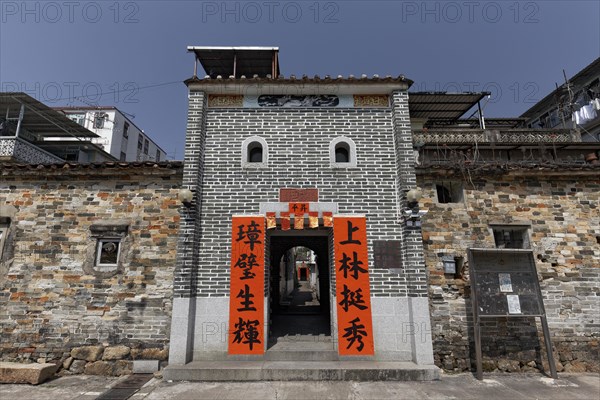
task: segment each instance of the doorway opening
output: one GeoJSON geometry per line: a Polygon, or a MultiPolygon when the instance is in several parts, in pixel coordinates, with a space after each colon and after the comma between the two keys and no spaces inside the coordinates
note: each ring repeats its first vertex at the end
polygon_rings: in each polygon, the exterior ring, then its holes
{"type": "Polygon", "coordinates": [[[286,251],[282,257],[279,263],[280,272],[279,277],[279,295],[278,314],[297,315],[320,314],[320,304],[321,300],[319,282],[319,272],[317,266],[315,252],[308,248],[301,246],[296,246],[286,251]]]}
{"type": "Polygon", "coordinates": [[[278,343],[293,341],[298,342],[331,342],[330,287],[329,235],[327,230],[322,230],[299,235],[295,232],[273,232],[269,239],[270,274],[269,297],[270,310],[269,347],[273,347],[278,343]]]}

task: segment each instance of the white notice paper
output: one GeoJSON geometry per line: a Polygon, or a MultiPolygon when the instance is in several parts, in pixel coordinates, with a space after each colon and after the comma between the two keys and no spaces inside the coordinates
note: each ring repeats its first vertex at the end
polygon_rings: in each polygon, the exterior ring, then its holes
{"type": "Polygon", "coordinates": [[[521,311],[519,297],[518,295],[507,295],[508,310],[509,314],[521,314],[521,311]]]}
{"type": "Polygon", "coordinates": [[[512,288],[511,277],[509,273],[499,273],[498,276],[499,276],[500,290],[502,292],[512,292],[513,290],[512,288]]]}

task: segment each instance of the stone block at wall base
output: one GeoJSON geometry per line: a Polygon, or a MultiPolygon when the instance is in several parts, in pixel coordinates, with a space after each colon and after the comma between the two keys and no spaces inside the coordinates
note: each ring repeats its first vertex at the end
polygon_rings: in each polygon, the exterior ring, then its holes
{"type": "Polygon", "coordinates": [[[135,360],[158,360],[163,361],[168,359],[169,352],[169,348],[146,348],[144,349],[131,349],[131,358],[135,360]]]}
{"type": "Polygon", "coordinates": [[[71,356],[75,359],[88,361],[92,362],[100,359],[102,355],[104,350],[103,346],[84,346],[82,347],[76,347],[71,350],[71,356]]]}
{"type": "Polygon", "coordinates": [[[133,373],[145,374],[154,373],[159,370],[159,360],[133,360],[133,373]]]}
{"type": "Polygon", "coordinates": [[[50,363],[38,364],[25,364],[6,362],[0,362],[0,383],[29,383],[35,385],[42,383],[53,375],[58,368],[58,365],[50,363]]]}
{"type": "Polygon", "coordinates": [[[119,360],[125,358],[130,352],[130,348],[126,346],[120,345],[118,346],[105,347],[103,355],[102,360],[106,361],[109,360],[119,360]]]}
{"type": "Polygon", "coordinates": [[[88,375],[111,376],[119,376],[131,374],[132,370],[132,362],[124,360],[120,360],[113,362],[103,361],[99,361],[93,362],[86,364],[84,369],[84,373],[88,375]]]}

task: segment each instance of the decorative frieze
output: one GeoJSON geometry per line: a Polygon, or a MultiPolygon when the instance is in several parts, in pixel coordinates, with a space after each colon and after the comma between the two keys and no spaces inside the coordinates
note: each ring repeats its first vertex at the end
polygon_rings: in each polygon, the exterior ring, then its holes
{"type": "Polygon", "coordinates": [[[208,107],[215,108],[234,108],[243,106],[243,100],[244,96],[240,95],[208,95],[208,107]]]}
{"type": "Polygon", "coordinates": [[[354,95],[354,107],[360,108],[377,107],[375,108],[384,107],[389,107],[389,96],[385,95],[354,95]]]}
{"type": "Polygon", "coordinates": [[[211,108],[388,108],[390,105],[389,95],[363,95],[333,94],[273,94],[251,95],[222,95],[212,94],[208,96],[208,107],[211,108]]]}
{"type": "Polygon", "coordinates": [[[480,130],[442,130],[438,131],[431,130],[427,131],[423,131],[413,132],[413,142],[416,144],[438,143],[442,144],[451,143],[481,143],[486,142],[485,132],[480,130]]]}

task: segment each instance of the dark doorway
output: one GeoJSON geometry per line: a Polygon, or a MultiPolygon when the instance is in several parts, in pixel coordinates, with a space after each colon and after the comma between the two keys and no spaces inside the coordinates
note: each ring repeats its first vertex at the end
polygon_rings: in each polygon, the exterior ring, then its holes
{"type": "MultiPolygon", "coordinates": [[[[279,262],[274,260],[273,268],[279,267],[278,288],[279,292],[277,308],[278,314],[287,314],[291,315],[306,314],[321,314],[320,303],[321,299],[319,283],[320,279],[316,253],[310,249],[302,246],[296,246],[286,251],[279,262]]],[[[277,290],[274,285],[272,290],[277,290]]]]}
{"type": "Polygon", "coordinates": [[[330,295],[329,240],[328,230],[307,232],[302,235],[292,231],[285,232],[277,231],[272,232],[269,239],[270,273],[269,279],[270,303],[270,311],[269,348],[279,341],[285,341],[292,337],[298,340],[317,340],[331,337],[330,295]]]}

